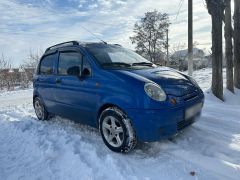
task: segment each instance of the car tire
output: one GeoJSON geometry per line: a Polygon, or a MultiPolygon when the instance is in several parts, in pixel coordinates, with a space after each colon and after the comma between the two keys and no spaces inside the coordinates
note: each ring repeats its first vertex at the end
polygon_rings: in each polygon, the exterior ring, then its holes
{"type": "Polygon", "coordinates": [[[37,98],[34,98],[34,107],[36,115],[39,121],[40,120],[48,120],[49,118],[49,114],[46,109],[44,105],[39,97],[35,97],[37,98]]]}
{"type": "Polygon", "coordinates": [[[102,138],[106,146],[111,150],[115,152],[119,152],[126,153],[132,150],[136,146],[137,142],[135,132],[131,124],[130,120],[125,113],[122,112],[119,108],[115,107],[111,107],[106,109],[101,113],[99,120],[99,129],[102,136],[102,138]]]}

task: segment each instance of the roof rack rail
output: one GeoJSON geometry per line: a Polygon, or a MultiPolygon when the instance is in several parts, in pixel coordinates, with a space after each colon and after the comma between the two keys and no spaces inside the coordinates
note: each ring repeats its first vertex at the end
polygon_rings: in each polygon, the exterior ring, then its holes
{"type": "Polygon", "coordinates": [[[60,47],[63,47],[71,45],[79,45],[79,42],[77,41],[68,41],[66,42],[65,42],[51,46],[52,47],[47,48],[45,52],[50,51],[48,50],[56,49],[60,47]]]}

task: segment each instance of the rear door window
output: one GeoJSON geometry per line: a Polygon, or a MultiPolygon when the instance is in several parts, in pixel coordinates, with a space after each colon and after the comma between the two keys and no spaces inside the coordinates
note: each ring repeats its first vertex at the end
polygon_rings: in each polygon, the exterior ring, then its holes
{"type": "Polygon", "coordinates": [[[48,55],[44,57],[43,58],[41,61],[39,70],[39,74],[44,75],[49,75],[53,74],[53,70],[55,58],[56,57],[55,54],[50,54],[52,55],[48,55]]]}
{"type": "Polygon", "coordinates": [[[76,76],[80,75],[82,60],[82,55],[80,53],[76,52],[61,52],[59,57],[58,72],[59,75],[65,75],[76,76]]]}

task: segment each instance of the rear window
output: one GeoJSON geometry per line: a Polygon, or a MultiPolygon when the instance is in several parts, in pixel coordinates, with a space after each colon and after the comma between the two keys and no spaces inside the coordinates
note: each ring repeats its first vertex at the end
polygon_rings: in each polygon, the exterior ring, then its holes
{"type": "Polygon", "coordinates": [[[82,55],[80,53],[76,52],[63,52],[61,53],[60,53],[58,69],[58,74],[63,75],[80,75],[81,66],[82,62],[82,55]]]}
{"type": "Polygon", "coordinates": [[[53,70],[54,64],[55,56],[53,53],[52,55],[48,55],[44,57],[41,61],[40,65],[39,74],[45,75],[49,75],[53,74],[53,70]]]}

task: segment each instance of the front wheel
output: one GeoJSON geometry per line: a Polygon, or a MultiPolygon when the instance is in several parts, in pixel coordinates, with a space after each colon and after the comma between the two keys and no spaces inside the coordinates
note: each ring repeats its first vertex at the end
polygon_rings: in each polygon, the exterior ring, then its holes
{"type": "Polygon", "coordinates": [[[103,111],[100,116],[99,122],[99,126],[103,141],[109,149],[115,152],[121,152],[126,153],[130,151],[135,147],[137,142],[134,130],[129,119],[127,117],[121,110],[115,107],[110,107],[103,111]]]}

